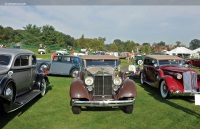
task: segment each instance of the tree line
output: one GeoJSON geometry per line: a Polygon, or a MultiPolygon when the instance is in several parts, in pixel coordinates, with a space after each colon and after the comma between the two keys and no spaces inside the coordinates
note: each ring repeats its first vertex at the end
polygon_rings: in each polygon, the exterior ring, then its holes
{"type": "MultiPolygon", "coordinates": [[[[75,38],[71,36],[58,31],[52,26],[50,25],[45,25],[41,27],[35,26],[37,25],[28,24],[22,29],[18,29],[16,30],[11,27],[4,27],[0,24],[0,44],[3,43],[20,43],[24,45],[29,45],[38,46],[42,44],[46,46],[50,46],[66,48],[70,46],[73,48],[85,48],[96,51],[102,50],[113,51],[125,52],[130,52],[134,51],[135,52],[140,50],[144,53],[148,54],[152,52],[156,52],[156,48],[165,46],[167,48],[171,49],[176,47],[183,46],[180,41],[178,41],[172,45],[167,45],[165,42],[161,41],[157,43],[153,43],[152,45],[149,43],[144,43],[140,44],[130,40],[124,41],[119,40],[121,39],[116,39],[112,42],[114,43],[106,44],[105,45],[106,38],[104,37],[92,38],[85,38],[83,34],[80,38],[76,39],[75,38]]],[[[197,48],[200,47],[200,40],[198,39],[194,39],[189,43],[189,47],[192,51],[193,50],[197,48]]]]}

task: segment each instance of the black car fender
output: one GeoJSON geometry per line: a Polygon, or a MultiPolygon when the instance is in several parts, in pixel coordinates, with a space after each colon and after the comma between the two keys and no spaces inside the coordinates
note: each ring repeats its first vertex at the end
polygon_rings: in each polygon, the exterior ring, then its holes
{"type": "Polygon", "coordinates": [[[43,83],[41,83],[44,78],[48,86],[49,82],[50,83],[48,78],[46,74],[40,73],[38,73],[36,77],[35,87],[40,89],[41,88],[41,84],[43,83]]]}
{"type": "Polygon", "coordinates": [[[8,77],[5,77],[1,79],[0,84],[0,95],[3,95],[3,93],[5,86],[9,83],[13,83],[14,84],[14,88],[13,86],[14,90],[14,94],[16,94],[16,86],[15,88],[16,84],[15,82],[12,78],[8,77]]]}

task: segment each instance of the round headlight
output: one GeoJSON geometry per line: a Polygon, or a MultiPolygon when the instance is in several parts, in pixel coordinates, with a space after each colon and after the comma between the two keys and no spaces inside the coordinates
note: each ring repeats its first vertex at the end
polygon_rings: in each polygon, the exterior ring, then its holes
{"type": "Polygon", "coordinates": [[[182,74],[178,73],[177,75],[177,79],[182,79],[182,74]]]}
{"type": "Polygon", "coordinates": [[[115,77],[113,81],[114,85],[121,85],[122,81],[121,77],[115,77]]]}
{"type": "Polygon", "coordinates": [[[134,72],[135,74],[136,69],[135,65],[129,65],[128,70],[134,72]]]}
{"type": "Polygon", "coordinates": [[[95,80],[91,77],[86,77],[85,80],[85,84],[88,85],[92,85],[94,81],[95,80]]]}

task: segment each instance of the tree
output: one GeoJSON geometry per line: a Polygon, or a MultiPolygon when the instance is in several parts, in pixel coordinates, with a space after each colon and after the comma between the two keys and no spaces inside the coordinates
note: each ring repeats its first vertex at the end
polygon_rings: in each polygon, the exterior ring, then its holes
{"type": "Polygon", "coordinates": [[[41,42],[41,28],[36,26],[36,25],[29,24],[27,25],[24,27],[23,27],[25,31],[25,33],[23,33],[23,38],[22,42],[27,45],[39,45],[41,42]]]}
{"type": "Polygon", "coordinates": [[[200,47],[200,40],[196,39],[194,39],[190,42],[189,47],[192,51],[193,50],[200,47]]]}
{"type": "Polygon", "coordinates": [[[176,41],[176,47],[181,47],[181,42],[180,41],[176,41]]]}
{"type": "Polygon", "coordinates": [[[141,49],[143,53],[147,54],[151,53],[151,49],[150,46],[146,45],[141,48],[141,49]]]}
{"type": "Polygon", "coordinates": [[[156,44],[159,46],[165,46],[165,42],[161,41],[158,43],[156,44]]]}
{"type": "Polygon", "coordinates": [[[125,42],[124,47],[125,51],[130,52],[131,52],[133,51],[131,50],[136,51],[136,44],[132,41],[129,40],[125,42]]]}
{"type": "Polygon", "coordinates": [[[116,44],[114,43],[113,42],[110,46],[110,47],[109,51],[116,52],[118,52],[118,48],[116,44]]]}
{"type": "Polygon", "coordinates": [[[150,43],[143,43],[142,46],[151,46],[150,43]]]}

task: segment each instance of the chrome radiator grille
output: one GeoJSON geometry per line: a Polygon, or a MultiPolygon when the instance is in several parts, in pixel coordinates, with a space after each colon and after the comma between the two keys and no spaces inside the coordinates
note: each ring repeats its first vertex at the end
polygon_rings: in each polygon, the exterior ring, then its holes
{"type": "Polygon", "coordinates": [[[197,87],[197,76],[195,72],[187,72],[183,73],[183,78],[184,88],[184,92],[189,92],[196,91],[197,87]]]}
{"type": "Polygon", "coordinates": [[[95,96],[106,95],[111,95],[112,93],[112,76],[95,76],[94,87],[94,94],[95,96]]]}

